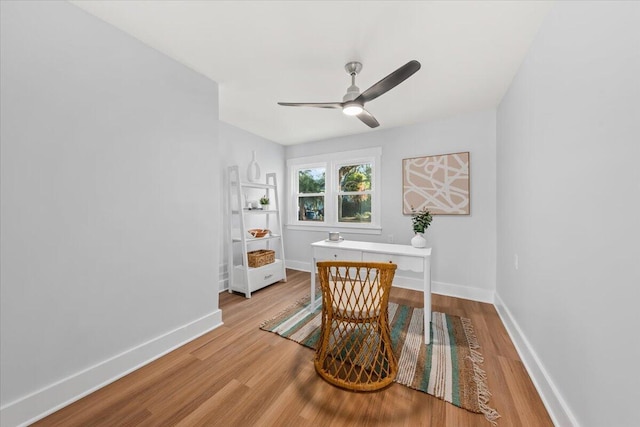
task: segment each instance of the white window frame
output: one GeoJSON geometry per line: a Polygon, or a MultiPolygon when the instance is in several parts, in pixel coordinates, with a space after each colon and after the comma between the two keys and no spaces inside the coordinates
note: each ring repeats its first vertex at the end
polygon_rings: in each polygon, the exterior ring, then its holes
{"type": "Polygon", "coordinates": [[[327,166],[326,162],[320,162],[316,163],[310,163],[295,167],[291,173],[295,176],[295,182],[293,182],[293,192],[291,200],[295,202],[292,206],[293,216],[288,217],[295,220],[295,222],[307,224],[308,223],[323,224],[326,220],[313,222],[314,221],[300,221],[298,213],[298,197],[324,197],[324,209],[327,210],[327,192],[326,190],[328,185],[327,178],[331,173],[327,166]],[[325,191],[320,193],[300,193],[298,187],[299,181],[298,176],[299,170],[317,169],[320,168],[325,168],[325,191]]]}
{"type": "Polygon", "coordinates": [[[347,233],[374,234],[381,234],[381,167],[382,147],[374,147],[366,149],[333,153],[291,159],[287,159],[288,178],[288,216],[287,228],[294,230],[321,231],[339,231],[347,233]],[[337,213],[337,206],[339,191],[338,175],[340,166],[371,163],[372,172],[371,181],[371,190],[362,193],[371,194],[372,200],[371,223],[338,222],[337,213]],[[324,221],[299,221],[298,216],[298,170],[312,168],[325,167],[324,221]]]}

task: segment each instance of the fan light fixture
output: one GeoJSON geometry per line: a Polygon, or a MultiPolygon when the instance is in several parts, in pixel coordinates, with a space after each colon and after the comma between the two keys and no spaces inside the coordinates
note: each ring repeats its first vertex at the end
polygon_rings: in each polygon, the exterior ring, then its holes
{"type": "Polygon", "coordinates": [[[364,108],[365,104],[377,98],[397,86],[419,70],[421,66],[418,61],[412,60],[396,70],[361,93],[355,82],[355,78],[362,68],[362,64],[355,61],[350,62],[345,65],[345,70],[351,77],[351,86],[349,86],[341,102],[301,103],[277,102],[281,106],[311,107],[329,109],[341,109],[345,115],[354,116],[371,128],[375,128],[379,126],[378,122],[372,114],[364,108]]]}
{"type": "Polygon", "coordinates": [[[355,103],[347,103],[343,108],[343,112],[345,115],[354,116],[358,115],[358,114],[362,113],[363,109],[362,106],[354,102],[355,103]]]}

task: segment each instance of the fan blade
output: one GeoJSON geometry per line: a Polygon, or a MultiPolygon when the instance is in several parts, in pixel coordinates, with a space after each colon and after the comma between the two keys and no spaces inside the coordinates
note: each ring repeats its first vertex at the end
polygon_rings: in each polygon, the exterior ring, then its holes
{"type": "Polygon", "coordinates": [[[295,106],[310,107],[325,108],[329,108],[334,109],[343,108],[343,103],[336,102],[330,103],[294,103],[278,102],[279,105],[284,106],[295,106]]]}
{"type": "Polygon", "coordinates": [[[357,116],[361,121],[367,125],[372,128],[378,127],[379,123],[367,110],[363,109],[363,111],[359,114],[357,116]]]}
{"type": "Polygon", "coordinates": [[[412,60],[373,85],[357,97],[354,101],[364,104],[380,96],[401,83],[419,70],[421,66],[419,62],[415,60],[412,60]]]}

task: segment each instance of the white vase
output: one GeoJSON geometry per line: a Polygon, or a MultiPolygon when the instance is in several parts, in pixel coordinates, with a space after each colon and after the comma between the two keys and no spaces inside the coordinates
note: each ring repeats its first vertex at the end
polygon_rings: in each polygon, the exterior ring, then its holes
{"type": "Polygon", "coordinates": [[[426,239],[424,238],[422,233],[416,233],[414,237],[411,240],[411,245],[414,247],[418,248],[422,248],[426,247],[426,239]]]}
{"type": "Polygon", "coordinates": [[[249,182],[257,182],[260,178],[260,168],[256,160],[256,151],[252,151],[252,159],[248,166],[247,177],[249,182]]]}
{"type": "Polygon", "coordinates": [[[268,204],[262,204],[261,206],[263,210],[270,210],[270,205],[268,204]]]}

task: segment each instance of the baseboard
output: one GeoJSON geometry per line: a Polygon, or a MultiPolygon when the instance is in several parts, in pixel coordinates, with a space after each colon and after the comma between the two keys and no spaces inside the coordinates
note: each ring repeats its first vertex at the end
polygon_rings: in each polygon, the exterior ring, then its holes
{"type": "Polygon", "coordinates": [[[222,315],[219,309],[190,323],[180,327],[66,378],[0,408],[0,423],[3,427],[26,426],[117,380],[168,353],[190,341],[222,325],[222,315]]]}
{"type": "MultiPolygon", "coordinates": [[[[471,300],[474,301],[493,304],[494,300],[493,291],[486,290],[467,286],[451,284],[443,282],[432,281],[431,293],[436,294],[471,300]]],[[[415,290],[419,291],[423,291],[423,284],[422,279],[418,279],[409,277],[405,277],[400,274],[394,278],[394,286],[402,288],[415,290]]]]}
{"type": "Polygon", "coordinates": [[[220,265],[219,270],[219,293],[228,290],[229,282],[229,275],[227,269],[227,265],[228,264],[224,263],[220,265]]]}
{"type": "MultiPolygon", "coordinates": [[[[494,292],[489,290],[481,289],[467,286],[451,284],[442,282],[432,281],[432,293],[449,296],[481,302],[494,304],[494,292]]],[[[400,273],[395,275],[394,282],[394,286],[420,291],[424,290],[422,279],[413,277],[405,277],[400,273]]],[[[295,270],[309,272],[311,264],[310,262],[290,261],[286,261],[286,267],[295,270]]]]}
{"type": "Polygon", "coordinates": [[[285,264],[286,268],[287,268],[299,271],[310,272],[311,268],[311,262],[305,262],[290,260],[285,260],[285,264]]]}
{"type": "Polygon", "coordinates": [[[550,377],[533,348],[506,306],[498,294],[496,292],[494,305],[512,341],[548,412],[555,426],[571,426],[578,427],[579,424],[569,407],[550,377]]]}

